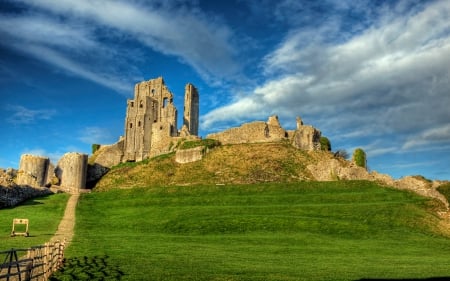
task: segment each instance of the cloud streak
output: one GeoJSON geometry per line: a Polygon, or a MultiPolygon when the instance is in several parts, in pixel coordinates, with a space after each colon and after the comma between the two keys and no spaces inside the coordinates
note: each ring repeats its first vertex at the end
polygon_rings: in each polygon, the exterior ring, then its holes
{"type": "Polygon", "coordinates": [[[31,124],[35,123],[40,120],[50,120],[53,116],[57,114],[56,110],[50,109],[51,110],[43,109],[30,109],[23,106],[17,105],[8,105],[3,108],[7,111],[12,113],[6,120],[7,122],[15,125],[26,124],[31,124]]]}
{"type": "MultiPolygon", "coordinates": [[[[68,42],[77,44],[82,48],[99,48],[99,32],[103,36],[116,36],[114,40],[120,40],[124,37],[132,39],[155,51],[175,57],[194,68],[205,79],[209,81],[218,81],[224,78],[231,78],[239,72],[239,67],[234,58],[234,48],[230,42],[233,35],[231,31],[217,19],[209,17],[197,9],[180,6],[176,8],[172,5],[163,5],[150,1],[145,5],[139,2],[119,1],[67,1],[30,0],[21,2],[36,8],[45,15],[49,13],[54,17],[68,18],[68,22],[81,30],[75,30],[46,21],[39,17],[24,19],[23,21],[34,20],[31,26],[35,26],[39,31],[37,35],[42,35],[48,40],[57,41],[58,47],[68,42]]],[[[37,34],[30,34],[29,29],[24,27],[19,30],[25,40],[34,40],[37,34]]],[[[21,19],[15,19],[7,24],[12,25],[21,19]]]]}
{"type": "Polygon", "coordinates": [[[104,128],[98,127],[88,127],[80,131],[80,135],[79,140],[87,144],[97,144],[112,143],[114,140],[109,130],[104,128]]]}
{"type": "MultiPolygon", "coordinates": [[[[329,41],[327,32],[334,28],[327,26],[337,21],[336,17],[314,29],[296,27],[290,30],[278,47],[265,56],[262,65],[266,82],[252,90],[245,98],[237,99],[225,106],[213,110],[204,116],[202,123],[203,128],[209,129],[226,121],[231,116],[239,117],[243,120],[257,116],[262,119],[274,113],[287,118],[300,114],[305,115],[333,139],[346,135],[384,139],[382,146],[393,147],[391,142],[400,140],[405,142],[409,139],[418,139],[424,142],[442,136],[436,133],[441,128],[447,128],[450,115],[447,106],[450,102],[450,7],[446,1],[434,1],[428,5],[411,8],[405,13],[404,8],[397,7],[372,14],[383,14],[379,18],[371,20],[372,24],[363,31],[344,41],[329,41]],[[399,139],[392,139],[388,136],[394,132],[400,135],[399,139]]],[[[422,143],[412,141],[404,148],[422,143]]],[[[380,148],[375,153],[391,152],[380,148]]],[[[442,142],[450,142],[445,136],[442,142]]]]}

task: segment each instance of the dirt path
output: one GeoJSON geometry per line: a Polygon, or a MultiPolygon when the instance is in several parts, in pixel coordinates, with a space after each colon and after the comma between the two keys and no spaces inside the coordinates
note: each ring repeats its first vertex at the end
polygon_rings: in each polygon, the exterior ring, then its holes
{"type": "Polygon", "coordinates": [[[77,203],[79,198],[79,194],[71,194],[71,195],[67,203],[64,215],[61,221],[55,234],[49,242],[62,241],[66,238],[66,243],[70,243],[72,240],[74,232],[75,220],[75,215],[77,203]]]}

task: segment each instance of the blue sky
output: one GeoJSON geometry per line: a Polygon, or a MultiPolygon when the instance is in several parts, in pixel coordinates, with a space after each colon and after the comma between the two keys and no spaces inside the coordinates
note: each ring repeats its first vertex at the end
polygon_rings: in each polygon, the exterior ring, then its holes
{"type": "Polygon", "coordinates": [[[182,117],[184,86],[187,82],[194,83],[200,92],[200,136],[252,121],[264,120],[276,113],[285,129],[294,129],[296,116],[319,129],[330,139],[333,150],[344,149],[350,153],[359,146],[367,152],[369,168],[398,177],[419,174],[431,179],[450,179],[450,0],[427,1],[337,0],[312,1],[288,0],[173,1],[134,0],[130,1],[4,0],[0,2],[0,167],[18,167],[21,153],[29,153],[48,156],[55,162],[62,154],[72,151],[90,153],[92,143],[112,144],[123,134],[126,100],[133,97],[134,83],[162,76],[174,95],[180,118],[182,117]]]}

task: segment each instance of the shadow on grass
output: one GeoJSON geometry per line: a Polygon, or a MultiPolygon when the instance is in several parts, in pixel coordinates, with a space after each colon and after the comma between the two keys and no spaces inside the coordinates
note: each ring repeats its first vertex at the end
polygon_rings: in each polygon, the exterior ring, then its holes
{"type": "Polygon", "coordinates": [[[450,281],[450,277],[431,277],[429,278],[414,278],[396,279],[382,279],[372,278],[374,279],[369,278],[365,278],[357,280],[354,281],[450,281]]]}
{"type": "Polygon", "coordinates": [[[119,268],[120,267],[112,265],[108,262],[109,256],[99,256],[89,257],[83,256],[85,257],[78,257],[66,259],[62,268],[58,271],[53,274],[49,279],[49,281],[76,280],[120,280],[124,274],[119,268]]]}

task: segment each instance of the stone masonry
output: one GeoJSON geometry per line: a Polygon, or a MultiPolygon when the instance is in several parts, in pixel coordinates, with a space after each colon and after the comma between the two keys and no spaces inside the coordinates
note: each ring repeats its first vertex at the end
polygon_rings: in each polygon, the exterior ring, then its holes
{"type": "Polygon", "coordinates": [[[49,165],[50,161],[48,157],[44,157],[27,154],[21,155],[19,170],[17,174],[17,184],[22,185],[27,185],[33,187],[42,187],[47,184],[47,181],[49,169],[49,165]]]}
{"type": "Polygon", "coordinates": [[[180,140],[187,139],[199,139],[198,135],[199,121],[199,93],[195,86],[189,83],[185,87],[184,107],[183,124],[180,130],[177,129],[177,110],[173,103],[173,94],[166,85],[162,77],[141,82],[136,84],[134,90],[134,99],[128,99],[127,104],[125,123],[124,136],[119,138],[117,143],[110,145],[101,145],[95,156],[95,160],[89,165],[87,178],[90,183],[95,182],[113,166],[123,162],[128,162],[141,161],[148,158],[153,157],[173,151],[180,140]]]}
{"type": "MultiPolygon", "coordinates": [[[[141,161],[144,159],[169,152],[171,148],[170,143],[180,135],[177,126],[177,110],[173,103],[173,94],[166,86],[162,77],[146,81],[135,84],[134,99],[128,100],[125,122],[125,131],[122,162],[133,161],[141,161]]],[[[198,135],[199,96],[196,88],[191,84],[187,84],[185,88],[184,122],[183,127],[186,126],[189,135],[198,135]]]]}
{"type": "Polygon", "coordinates": [[[293,131],[287,131],[282,128],[276,115],[269,117],[267,122],[259,121],[244,124],[239,127],[232,128],[218,133],[209,134],[207,138],[219,140],[223,144],[259,143],[266,142],[273,142],[287,140],[291,142],[294,147],[305,150],[320,150],[320,142],[321,132],[313,127],[312,126],[304,125],[300,118],[297,118],[297,129],[293,131]]]}
{"type": "Polygon", "coordinates": [[[80,192],[80,189],[84,189],[86,184],[87,168],[87,163],[88,157],[86,154],[76,153],[65,153],[58,162],[56,169],[56,176],[60,179],[60,183],[61,189],[67,192],[76,194],[80,192]]]}

